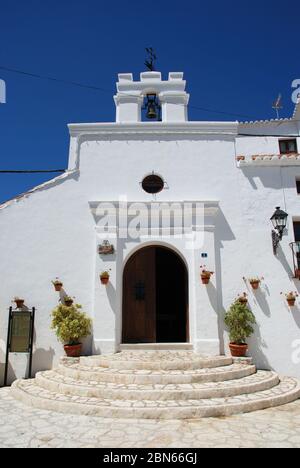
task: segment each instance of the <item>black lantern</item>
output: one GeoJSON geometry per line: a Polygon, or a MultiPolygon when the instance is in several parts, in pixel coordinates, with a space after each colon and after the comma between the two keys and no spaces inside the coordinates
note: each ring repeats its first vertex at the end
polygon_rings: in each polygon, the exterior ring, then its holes
{"type": "Polygon", "coordinates": [[[284,231],[287,225],[287,221],[288,215],[287,213],[280,209],[280,207],[276,207],[276,210],[271,218],[271,220],[275,230],[272,231],[272,235],[273,245],[274,254],[276,255],[278,246],[280,241],[282,240],[284,231]]]}
{"type": "Polygon", "coordinates": [[[147,119],[152,120],[160,120],[160,106],[158,102],[157,96],[154,94],[149,94],[146,96],[146,100],[144,108],[146,111],[146,115],[147,119]]]}

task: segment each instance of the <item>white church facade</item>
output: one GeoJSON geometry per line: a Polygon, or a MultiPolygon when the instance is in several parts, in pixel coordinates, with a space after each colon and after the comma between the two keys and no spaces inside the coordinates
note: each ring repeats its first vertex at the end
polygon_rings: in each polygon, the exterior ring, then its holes
{"type": "MultiPolygon", "coordinates": [[[[182,73],[171,73],[165,81],[159,72],[144,72],[136,82],[131,74],[120,74],[115,98],[116,123],[69,124],[70,136],[69,166],[66,173],[0,206],[0,273],[1,281],[0,304],[0,386],[3,378],[8,322],[8,309],[14,296],[24,297],[26,306],[36,308],[33,360],[33,372],[52,368],[63,354],[63,349],[50,327],[52,310],[64,294],[74,296],[93,320],[93,333],[84,343],[85,355],[113,353],[126,348],[161,347],[192,350],[209,355],[229,354],[228,336],[224,322],[224,313],[239,294],[247,292],[249,305],[256,318],[255,333],[249,341],[249,353],[258,367],[300,378],[300,303],[290,308],[283,293],[300,290],[298,243],[300,235],[300,103],[290,119],[251,122],[196,122],[187,120],[189,99],[182,73]],[[288,214],[286,229],[274,253],[271,218],[277,206],[288,214]],[[161,121],[143,121],[143,107],[146,98],[154,107],[159,104],[161,121]],[[202,284],[200,273],[203,266],[214,273],[208,285],[202,284]],[[57,276],[63,281],[64,293],[56,293],[51,283],[57,276]],[[248,280],[253,277],[263,278],[259,290],[253,290],[248,280]],[[109,271],[109,283],[103,286],[99,277],[103,271],[109,271]]],[[[10,357],[10,379],[23,376],[27,356],[15,354],[10,357]]]]}

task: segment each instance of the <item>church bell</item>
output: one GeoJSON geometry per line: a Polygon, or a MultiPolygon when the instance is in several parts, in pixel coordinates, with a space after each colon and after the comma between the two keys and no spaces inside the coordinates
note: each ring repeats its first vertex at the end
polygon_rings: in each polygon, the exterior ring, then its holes
{"type": "Polygon", "coordinates": [[[146,107],[146,115],[147,119],[152,120],[159,120],[160,112],[160,107],[157,101],[157,99],[156,95],[147,95],[146,100],[145,109],[146,107]]]}

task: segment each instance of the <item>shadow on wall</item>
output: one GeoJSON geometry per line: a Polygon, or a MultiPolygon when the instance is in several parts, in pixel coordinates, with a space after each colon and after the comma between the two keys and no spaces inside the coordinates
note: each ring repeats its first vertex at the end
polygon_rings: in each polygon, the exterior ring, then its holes
{"type": "Polygon", "coordinates": [[[255,300],[255,301],[265,315],[270,318],[271,316],[271,310],[268,302],[266,296],[268,290],[267,287],[262,287],[264,288],[261,288],[256,291],[252,290],[253,296],[255,300]]]}
{"type": "Polygon", "coordinates": [[[107,286],[106,287],[107,295],[110,305],[111,309],[116,316],[116,290],[110,282],[109,282],[107,286]]]}
{"type": "Polygon", "coordinates": [[[264,350],[268,349],[265,341],[261,336],[259,324],[256,324],[254,333],[248,341],[249,347],[249,353],[251,357],[253,357],[254,362],[258,369],[263,370],[273,370],[267,358],[264,350]]]}
{"type": "Polygon", "coordinates": [[[53,359],[54,361],[55,352],[53,348],[49,348],[48,350],[42,348],[38,348],[34,351],[33,355],[32,372],[32,377],[34,377],[36,373],[40,371],[49,370],[53,368],[53,359]]]}
{"type": "Polygon", "coordinates": [[[277,251],[277,255],[276,257],[278,260],[282,265],[286,272],[290,279],[294,277],[294,272],[291,265],[292,265],[292,257],[291,257],[290,261],[288,261],[280,245],[279,246],[277,251]]]}
{"type": "Polygon", "coordinates": [[[288,307],[288,313],[291,313],[296,325],[300,330],[300,309],[298,305],[293,307],[292,308],[288,307]]]}
{"type": "MultiPolygon", "coordinates": [[[[10,386],[17,378],[17,377],[14,371],[13,367],[9,361],[8,366],[7,381],[7,385],[10,386]]],[[[5,363],[1,363],[0,365],[0,369],[1,383],[0,387],[4,387],[4,379],[5,367],[5,363]]],[[[26,371],[28,370],[26,369],[25,369],[26,371]]]]}
{"type": "MultiPolygon", "coordinates": [[[[282,180],[280,174],[280,167],[257,166],[253,167],[244,167],[240,169],[244,175],[249,181],[253,189],[258,190],[257,185],[255,181],[255,178],[259,179],[264,187],[268,188],[277,189],[282,188],[282,180]]],[[[289,177],[288,180],[288,184],[286,180],[283,188],[293,188],[295,184],[294,183],[293,179],[289,177]]]]}
{"type": "Polygon", "coordinates": [[[217,314],[218,330],[219,337],[220,343],[220,355],[225,354],[225,342],[224,338],[225,330],[224,318],[225,314],[226,311],[221,302],[220,303],[219,305],[218,300],[218,286],[216,289],[215,286],[211,283],[204,287],[206,287],[208,296],[212,307],[216,313],[217,314]]]}
{"type": "Polygon", "coordinates": [[[215,224],[215,243],[216,283],[216,290],[208,289],[209,298],[212,305],[218,316],[218,328],[220,343],[220,353],[225,355],[225,341],[224,337],[226,329],[224,321],[224,318],[226,311],[223,304],[223,295],[222,272],[221,251],[224,247],[223,242],[228,242],[236,240],[236,238],[222,210],[220,209],[217,216],[215,224]]]}

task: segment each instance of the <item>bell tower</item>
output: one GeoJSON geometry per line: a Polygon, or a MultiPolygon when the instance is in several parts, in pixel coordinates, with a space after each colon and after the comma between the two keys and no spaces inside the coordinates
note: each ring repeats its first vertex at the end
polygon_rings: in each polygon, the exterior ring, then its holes
{"type": "Polygon", "coordinates": [[[186,82],[183,78],[183,73],[179,72],[170,72],[167,80],[163,82],[161,73],[156,71],[147,71],[140,74],[140,81],[133,81],[133,74],[118,74],[117,93],[114,97],[116,108],[116,123],[137,123],[142,121],[142,109],[145,108],[146,112],[146,121],[160,121],[163,123],[178,123],[188,121],[188,110],[189,94],[186,93],[186,82]]]}

